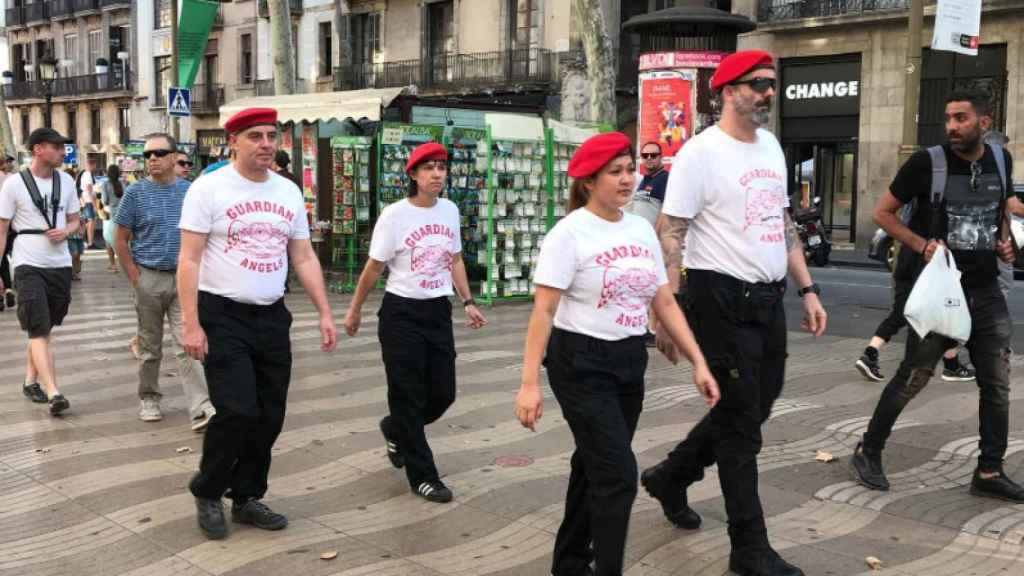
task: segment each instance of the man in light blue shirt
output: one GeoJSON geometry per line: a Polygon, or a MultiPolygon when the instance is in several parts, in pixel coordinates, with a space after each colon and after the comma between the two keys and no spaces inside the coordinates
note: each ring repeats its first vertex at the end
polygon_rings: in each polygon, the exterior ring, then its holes
{"type": "Polygon", "coordinates": [[[176,288],[176,273],[180,239],[178,228],[182,207],[190,183],[175,176],[174,166],[178,155],[174,137],[160,133],[147,136],[143,154],[149,176],[128,187],[123,196],[117,212],[116,252],[131,284],[138,317],[140,419],[148,422],[161,420],[159,377],[162,354],[163,329],[165,316],[170,325],[177,348],[176,357],[194,431],[202,431],[215,412],[210,402],[204,372],[199,362],[187,356],[181,345],[181,311],[176,288]]]}

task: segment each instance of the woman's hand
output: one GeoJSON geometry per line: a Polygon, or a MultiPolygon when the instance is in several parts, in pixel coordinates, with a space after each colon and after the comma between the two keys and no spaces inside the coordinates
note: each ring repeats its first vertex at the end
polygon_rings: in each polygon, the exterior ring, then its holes
{"type": "Polygon", "coordinates": [[[471,304],[465,307],[465,311],[467,319],[467,326],[473,329],[477,329],[481,328],[487,324],[486,318],[475,304],[471,304]]]}
{"type": "Polygon", "coordinates": [[[357,309],[350,307],[347,312],[343,322],[344,327],[346,332],[350,337],[354,337],[358,332],[361,322],[361,311],[357,309]]]}
{"type": "Polygon", "coordinates": [[[706,364],[702,364],[694,367],[693,377],[695,385],[709,408],[714,407],[720,399],[720,391],[716,381],[706,364]]]}
{"type": "Polygon", "coordinates": [[[516,399],[515,413],[521,424],[532,431],[535,431],[535,424],[541,419],[543,411],[543,401],[540,389],[535,378],[532,382],[524,380],[516,399]]]}

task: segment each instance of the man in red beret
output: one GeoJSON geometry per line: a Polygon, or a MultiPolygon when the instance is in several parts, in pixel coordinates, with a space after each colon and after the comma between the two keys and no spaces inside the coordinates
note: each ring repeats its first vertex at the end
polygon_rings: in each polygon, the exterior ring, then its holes
{"type": "Polygon", "coordinates": [[[216,411],[207,428],[200,468],[188,486],[196,501],[198,524],[207,537],[220,540],[228,535],[221,499],[225,494],[232,500],[231,520],[269,530],[285,529],[288,519],[260,502],[266,491],[272,448],[283,425],[291,370],[290,326],[293,318],[284,303],[283,292],[289,261],[318,312],[322,351],[331,351],[335,347],[336,333],[320,265],[312,246],[302,195],[295,184],[270,170],[278,143],[277,115],[273,109],[258,108],[241,111],[225,123],[234,160],[228,166],[198,178],[188,191],[180,219],[181,247],[178,264],[178,290],[184,325],[184,349],[189,356],[203,362],[211,399],[216,411]]]}
{"type": "MultiPolygon", "coordinates": [[[[711,84],[721,103],[722,116],[718,124],[693,137],[677,154],[669,178],[659,228],[670,281],[677,286],[679,265],[685,261],[688,279],[682,306],[720,387],[721,399],[664,461],[642,473],[641,484],[661,504],[668,519],[679,527],[696,528],[702,520],[687,504],[685,488],[704,477],[704,468],[717,463],[728,517],[731,544],[730,569],[741,576],[798,576],[804,573],[781,558],[770,546],[758,490],[756,457],[762,447],[761,426],[781,392],[785,375],[786,323],[782,300],[788,271],[804,304],[804,328],[818,336],[826,329],[826,316],[807,268],[803,248],[788,213],[787,163],[775,135],[761,127],[768,123],[777,80],[770,53],[746,50],[727,57],[715,72],[711,84]]],[[[671,359],[678,353],[659,328],[658,345],[671,359]]]]}

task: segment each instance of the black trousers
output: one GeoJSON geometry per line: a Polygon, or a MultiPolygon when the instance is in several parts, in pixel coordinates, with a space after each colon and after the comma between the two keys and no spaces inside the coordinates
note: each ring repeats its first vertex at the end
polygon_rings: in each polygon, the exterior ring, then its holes
{"type": "MultiPolygon", "coordinates": [[[[993,280],[990,285],[978,288],[964,288],[973,325],[966,347],[976,371],[976,382],[979,389],[979,467],[986,471],[1000,471],[1008,442],[1009,414],[1009,365],[1012,325],[1005,297],[997,280],[993,280]]],[[[955,342],[942,336],[930,334],[923,340],[911,329],[907,339],[905,356],[898,370],[883,391],[863,439],[864,451],[877,454],[882,451],[896,421],[907,404],[926,386],[933,374],[934,368],[944,352],[954,346],[955,342]]]]}
{"type": "Polygon", "coordinates": [[[426,300],[409,299],[386,292],[379,313],[378,334],[387,376],[389,415],[384,424],[388,434],[394,437],[405,460],[405,468],[409,484],[415,489],[423,482],[440,480],[425,432],[425,426],[439,419],[453,403],[456,395],[455,372],[455,353],[453,333],[451,301],[445,297],[426,300]]]}
{"type": "Polygon", "coordinates": [[[0,262],[0,278],[3,282],[5,289],[14,290],[11,272],[10,262],[14,241],[17,235],[10,226],[9,229],[5,249],[0,262]]]}
{"type": "Polygon", "coordinates": [[[773,404],[782,391],[787,353],[785,316],[782,300],[785,284],[747,284],[727,276],[704,270],[689,270],[685,304],[686,316],[721,391],[721,399],[667,457],[669,472],[674,481],[686,486],[702,479],[706,467],[717,463],[729,524],[728,531],[733,548],[768,546],[767,534],[758,489],[757,456],[762,446],[761,426],[770,415],[773,404]]]}
{"type": "Polygon", "coordinates": [[[633,337],[613,343],[554,328],[549,341],[545,361],[550,383],[575,440],[576,448],[571,458],[571,467],[564,517],[555,541],[552,572],[556,576],[574,576],[585,573],[590,563],[596,559],[596,576],[618,576],[622,575],[624,550],[631,510],[637,491],[637,466],[631,443],[642,408],[644,393],[644,379],[648,358],[642,337],[633,337]]]}
{"type": "Polygon", "coordinates": [[[901,280],[893,279],[893,306],[888,316],[880,323],[875,332],[875,335],[887,342],[908,324],[904,315],[904,311],[905,305],[913,286],[913,282],[908,282],[901,280]]]}
{"type": "Polygon", "coordinates": [[[198,305],[199,321],[207,336],[209,349],[205,364],[205,371],[211,402],[217,412],[206,429],[199,473],[189,486],[194,496],[217,500],[226,494],[236,502],[262,498],[267,489],[267,480],[271,463],[271,450],[283,426],[291,371],[292,356],[289,333],[293,318],[282,300],[267,306],[245,304],[200,291],[198,305]]]}

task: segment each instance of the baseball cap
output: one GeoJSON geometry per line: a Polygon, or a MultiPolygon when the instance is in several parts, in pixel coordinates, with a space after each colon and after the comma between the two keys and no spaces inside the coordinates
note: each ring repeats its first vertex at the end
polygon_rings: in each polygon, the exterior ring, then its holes
{"type": "Polygon", "coordinates": [[[52,128],[38,128],[31,133],[27,142],[27,148],[31,151],[36,144],[47,142],[62,145],[71,141],[52,128]]]}

